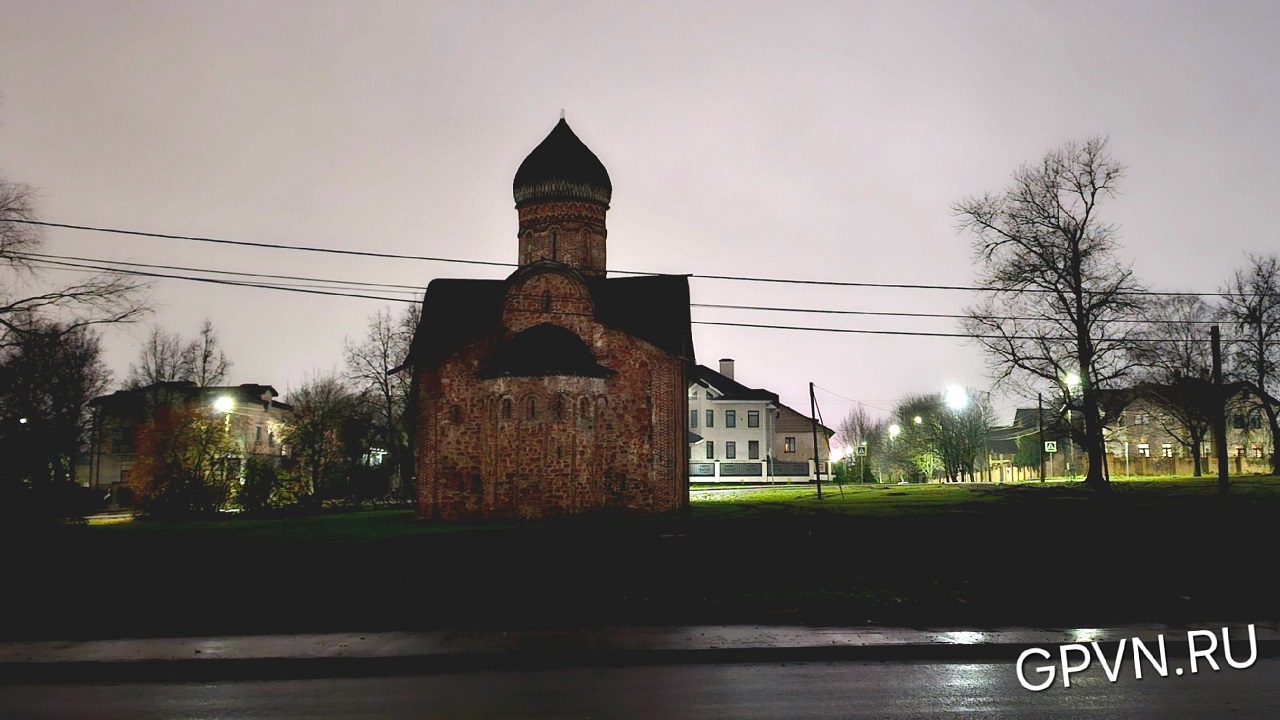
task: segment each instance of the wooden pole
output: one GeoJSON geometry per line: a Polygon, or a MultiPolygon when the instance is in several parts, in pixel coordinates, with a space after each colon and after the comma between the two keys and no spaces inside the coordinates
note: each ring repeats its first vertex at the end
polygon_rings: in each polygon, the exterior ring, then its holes
{"type": "Polygon", "coordinates": [[[1038,393],[1038,421],[1039,443],[1039,457],[1040,481],[1044,482],[1046,478],[1045,469],[1045,443],[1044,430],[1043,401],[1042,394],[1038,393]]]}
{"type": "Polygon", "coordinates": [[[813,439],[814,461],[815,478],[817,483],[817,495],[818,499],[822,499],[822,482],[821,471],[819,462],[818,439],[816,403],[816,397],[814,383],[810,381],[809,386],[811,401],[811,415],[813,439]]]}
{"type": "Polygon", "coordinates": [[[1222,364],[1220,334],[1219,326],[1213,325],[1211,329],[1212,363],[1214,441],[1217,453],[1219,496],[1226,497],[1229,493],[1229,481],[1227,452],[1225,398],[1222,383],[1222,364]]]}

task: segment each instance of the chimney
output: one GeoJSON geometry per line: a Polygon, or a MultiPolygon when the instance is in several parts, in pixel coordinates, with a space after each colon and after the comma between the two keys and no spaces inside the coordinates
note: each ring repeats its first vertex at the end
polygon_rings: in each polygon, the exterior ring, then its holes
{"type": "Polygon", "coordinates": [[[731,358],[722,358],[719,362],[719,373],[730,379],[734,379],[734,360],[731,358]]]}

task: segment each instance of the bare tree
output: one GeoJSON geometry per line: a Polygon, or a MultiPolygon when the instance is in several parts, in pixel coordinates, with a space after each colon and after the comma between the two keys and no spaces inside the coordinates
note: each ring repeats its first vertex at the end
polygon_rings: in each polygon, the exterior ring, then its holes
{"type": "Polygon", "coordinates": [[[1272,472],[1280,473],[1280,424],[1277,417],[1280,410],[1275,399],[1280,381],[1280,257],[1275,255],[1263,256],[1248,255],[1249,265],[1237,271],[1221,290],[1223,297],[1221,315],[1228,328],[1227,343],[1228,371],[1235,380],[1249,382],[1253,387],[1256,405],[1266,416],[1272,439],[1272,472]]]}
{"type": "Polygon", "coordinates": [[[51,287],[40,281],[36,271],[55,263],[38,255],[42,239],[34,208],[32,189],[25,185],[9,183],[0,178],[0,268],[8,277],[0,277],[0,346],[16,342],[31,318],[37,316],[56,317],[63,331],[68,332],[93,324],[135,321],[147,311],[141,294],[146,285],[118,274],[102,273],[64,287],[51,287]]]}
{"type": "Polygon", "coordinates": [[[176,333],[169,332],[158,326],[153,326],[142,346],[137,363],[130,365],[128,377],[125,383],[125,388],[134,389],[149,386],[159,382],[195,381],[194,356],[191,345],[187,343],[176,333]]]}
{"type": "Polygon", "coordinates": [[[221,348],[219,339],[210,319],[206,318],[201,325],[198,339],[189,344],[188,351],[191,356],[192,378],[198,386],[207,387],[219,385],[225,381],[229,374],[232,364],[221,348]]]}
{"type": "Polygon", "coordinates": [[[391,459],[390,467],[393,473],[399,473],[401,486],[405,485],[413,465],[408,460],[409,435],[407,417],[410,383],[410,372],[392,372],[401,367],[407,356],[419,313],[417,304],[412,304],[403,316],[396,318],[388,308],[381,309],[370,318],[364,342],[357,345],[349,340],[345,343],[346,377],[359,392],[364,401],[369,403],[379,426],[381,440],[391,459]]]}
{"type": "Polygon", "coordinates": [[[201,387],[217,386],[226,380],[232,364],[221,348],[219,339],[211,321],[207,318],[201,325],[198,340],[186,341],[179,334],[169,332],[158,326],[153,326],[140,351],[137,363],[131,364],[125,387],[135,389],[161,382],[190,381],[201,387]]]}
{"type": "Polygon", "coordinates": [[[1212,368],[1211,346],[1206,342],[1214,309],[1197,296],[1181,295],[1151,299],[1144,311],[1144,322],[1137,332],[1137,341],[1131,350],[1134,361],[1140,366],[1138,394],[1166,412],[1156,415],[1161,427],[1192,454],[1195,477],[1202,476],[1202,447],[1215,415],[1214,389],[1209,385],[1212,368]]]}
{"type": "Polygon", "coordinates": [[[326,484],[339,480],[336,475],[344,470],[344,462],[349,454],[344,445],[344,427],[352,416],[356,399],[350,388],[337,375],[329,374],[309,378],[295,391],[290,392],[288,401],[292,407],[292,419],[285,441],[299,465],[309,502],[317,503],[326,484]]]}
{"type": "Polygon", "coordinates": [[[1072,437],[1087,451],[1089,465],[1086,482],[1095,489],[1106,491],[1104,417],[1099,400],[1100,390],[1125,383],[1133,367],[1129,352],[1134,328],[1129,322],[1139,307],[1135,293],[1142,291],[1129,267],[1116,260],[1116,228],[1099,219],[1100,203],[1113,197],[1124,169],[1107,154],[1105,138],[1095,137],[1082,144],[1070,143],[1046,154],[1038,164],[1024,166],[1014,173],[1011,186],[999,193],[968,198],[954,206],[961,230],[971,233],[979,280],[985,289],[978,304],[969,310],[965,328],[986,351],[992,375],[1001,383],[1032,397],[1047,384],[1061,398],[1064,409],[1078,411],[1083,418],[1083,426],[1069,425],[1072,437]]]}

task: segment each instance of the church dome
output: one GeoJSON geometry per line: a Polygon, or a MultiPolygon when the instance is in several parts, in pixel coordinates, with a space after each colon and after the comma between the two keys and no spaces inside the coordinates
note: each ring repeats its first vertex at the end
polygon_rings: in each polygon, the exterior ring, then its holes
{"type": "Polygon", "coordinates": [[[585,201],[601,204],[607,207],[611,197],[612,185],[605,167],[594,153],[577,137],[562,117],[551,132],[522,162],[514,178],[513,193],[517,208],[533,203],[558,200],[585,201]]]}

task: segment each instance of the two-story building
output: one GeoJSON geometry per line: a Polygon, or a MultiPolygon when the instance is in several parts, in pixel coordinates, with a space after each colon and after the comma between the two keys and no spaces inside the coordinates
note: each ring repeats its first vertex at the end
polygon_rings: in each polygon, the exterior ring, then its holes
{"type": "Polygon", "coordinates": [[[86,478],[88,487],[110,492],[114,504],[127,504],[127,483],[136,458],[134,443],[138,432],[153,416],[158,407],[163,406],[197,409],[222,420],[239,456],[279,457],[287,454],[287,449],[281,440],[292,411],[290,406],[274,399],[280,394],[270,385],[249,384],[201,387],[190,381],[159,382],[142,388],[122,390],[91,400],[93,422],[87,472],[77,476],[86,478]]]}
{"type": "Polygon", "coordinates": [[[720,359],[719,371],[698,364],[688,391],[689,414],[688,427],[691,437],[689,474],[692,482],[790,482],[816,479],[818,469],[826,476],[832,430],[818,423],[818,445],[817,466],[814,462],[813,421],[780,402],[777,394],[767,390],[748,387],[734,380],[734,359],[720,359]]]}

